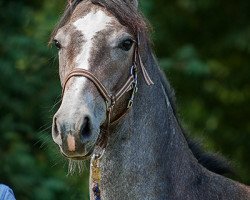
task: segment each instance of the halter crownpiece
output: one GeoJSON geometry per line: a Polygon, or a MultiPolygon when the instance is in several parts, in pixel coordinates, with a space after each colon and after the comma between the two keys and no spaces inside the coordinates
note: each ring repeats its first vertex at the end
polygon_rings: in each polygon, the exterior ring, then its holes
{"type": "Polygon", "coordinates": [[[140,46],[140,35],[138,32],[137,37],[137,43],[138,43],[136,48],[135,51],[135,63],[137,62],[137,58],[139,63],[139,64],[142,70],[144,78],[147,84],[147,85],[151,86],[149,85],[154,85],[154,84],[147,71],[143,63],[140,55],[139,48],[138,46],[140,46]]]}

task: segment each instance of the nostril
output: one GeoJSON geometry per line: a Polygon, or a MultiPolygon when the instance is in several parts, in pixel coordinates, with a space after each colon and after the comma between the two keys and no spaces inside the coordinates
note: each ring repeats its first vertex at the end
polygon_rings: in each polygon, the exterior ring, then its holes
{"type": "Polygon", "coordinates": [[[81,129],[80,135],[81,133],[81,138],[84,140],[89,138],[91,134],[91,126],[90,117],[86,116],[85,118],[84,116],[83,123],[81,129]]]}
{"type": "Polygon", "coordinates": [[[55,138],[58,137],[59,133],[58,125],[56,116],[54,119],[53,130],[53,134],[55,138]]]}

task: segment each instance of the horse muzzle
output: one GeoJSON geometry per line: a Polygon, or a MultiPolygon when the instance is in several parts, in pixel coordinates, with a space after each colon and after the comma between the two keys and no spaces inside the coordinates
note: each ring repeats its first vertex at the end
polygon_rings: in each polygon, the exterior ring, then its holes
{"type": "Polygon", "coordinates": [[[54,141],[60,148],[61,152],[65,157],[78,160],[83,159],[89,157],[92,153],[94,149],[95,140],[93,134],[93,126],[91,120],[91,118],[87,115],[85,115],[82,119],[78,120],[78,123],[71,122],[67,117],[67,120],[64,116],[66,115],[60,115],[60,113],[58,113],[54,116],[53,120],[52,131],[52,136],[54,141]]]}

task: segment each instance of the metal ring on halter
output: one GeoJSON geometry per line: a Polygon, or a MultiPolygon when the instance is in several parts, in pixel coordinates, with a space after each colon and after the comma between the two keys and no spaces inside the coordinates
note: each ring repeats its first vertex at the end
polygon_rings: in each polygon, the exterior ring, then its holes
{"type": "Polygon", "coordinates": [[[93,154],[92,158],[96,160],[97,159],[101,159],[103,157],[105,150],[105,148],[102,148],[101,153],[97,154],[93,154]]]}

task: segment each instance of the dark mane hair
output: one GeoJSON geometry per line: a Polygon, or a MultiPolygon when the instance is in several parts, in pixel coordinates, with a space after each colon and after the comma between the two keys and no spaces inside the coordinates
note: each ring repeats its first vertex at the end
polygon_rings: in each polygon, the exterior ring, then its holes
{"type": "MultiPolygon", "coordinates": [[[[94,4],[99,5],[103,7],[118,19],[121,24],[129,28],[134,37],[137,39],[138,45],[144,51],[152,52],[150,46],[151,43],[149,38],[150,27],[146,20],[143,16],[131,2],[131,0],[74,0],[69,4],[67,5],[63,14],[59,22],[51,34],[50,43],[52,42],[58,30],[65,25],[71,18],[73,12],[76,8],[79,3],[84,2],[90,2],[94,4]]],[[[160,72],[160,79],[166,93],[169,98],[174,114],[178,122],[187,141],[189,147],[198,161],[198,162],[209,170],[219,174],[225,174],[232,173],[232,169],[226,160],[218,155],[204,152],[199,144],[189,139],[185,133],[184,129],[183,129],[179,120],[178,114],[176,110],[175,95],[173,90],[163,74],[160,72]]],[[[151,59],[154,59],[151,53],[150,52],[151,59]]]]}
{"type": "Polygon", "coordinates": [[[201,143],[190,138],[184,129],[179,119],[176,104],[175,93],[173,89],[164,75],[158,67],[158,68],[160,75],[160,79],[164,89],[168,97],[175,117],[181,129],[188,144],[189,148],[192,152],[193,154],[200,164],[209,170],[215,173],[222,175],[236,175],[229,161],[228,161],[223,157],[220,155],[215,153],[205,152],[202,147],[201,143]]]}

